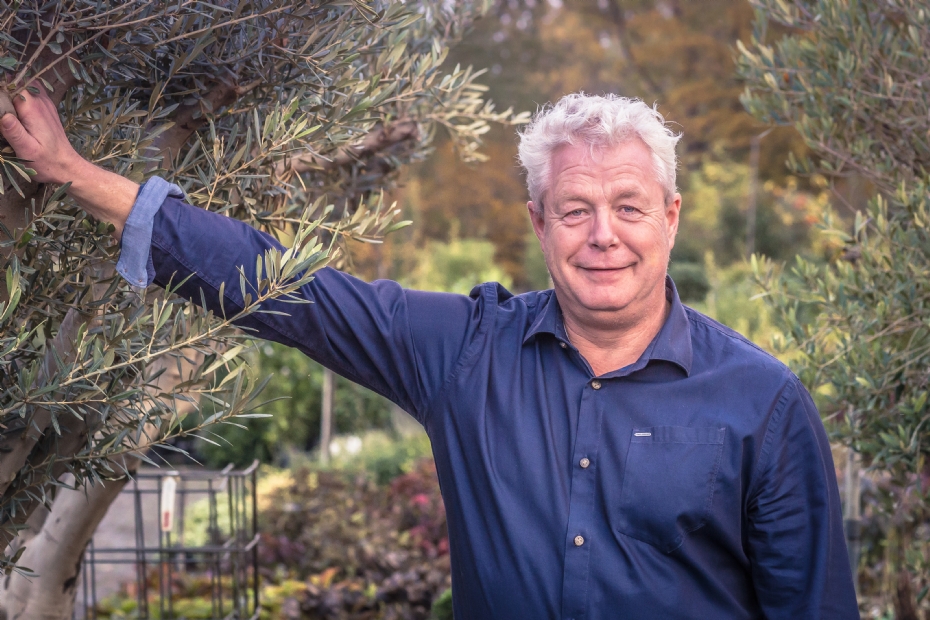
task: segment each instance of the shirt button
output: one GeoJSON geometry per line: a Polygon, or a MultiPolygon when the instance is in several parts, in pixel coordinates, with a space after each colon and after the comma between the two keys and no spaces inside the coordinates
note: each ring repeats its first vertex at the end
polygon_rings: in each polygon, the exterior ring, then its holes
{"type": "Polygon", "coordinates": [[[588,468],[590,464],[590,460],[589,459],[585,457],[580,460],[579,464],[581,468],[588,468]]]}
{"type": "Polygon", "coordinates": [[[590,384],[593,389],[598,390],[601,388],[601,382],[595,379],[596,380],[591,381],[591,384],[590,384]]]}
{"type": "Polygon", "coordinates": [[[567,344],[564,342],[560,342],[560,347],[564,349],[568,348],[567,347],[567,344]]]}
{"type": "Polygon", "coordinates": [[[583,545],[585,541],[583,537],[579,535],[574,538],[574,544],[579,547],[583,545]]]}

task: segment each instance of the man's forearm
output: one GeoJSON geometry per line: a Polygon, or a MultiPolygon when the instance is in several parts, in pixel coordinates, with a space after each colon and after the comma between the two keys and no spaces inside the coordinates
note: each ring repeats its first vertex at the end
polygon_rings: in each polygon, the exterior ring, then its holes
{"type": "Polygon", "coordinates": [[[68,193],[90,214],[97,219],[113,224],[115,228],[114,237],[120,239],[139,190],[138,184],[117,174],[105,170],[87,162],[69,175],[71,184],[68,193]]]}

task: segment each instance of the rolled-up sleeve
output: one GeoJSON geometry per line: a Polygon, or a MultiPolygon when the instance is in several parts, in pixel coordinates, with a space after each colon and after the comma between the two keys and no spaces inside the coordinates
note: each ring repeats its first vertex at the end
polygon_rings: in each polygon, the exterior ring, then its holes
{"type": "Polygon", "coordinates": [[[159,177],[151,177],[140,189],[125,225],[121,239],[121,252],[116,267],[117,272],[133,286],[144,288],[153,283],[155,272],[150,250],[154,219],[167,197],[183,198],[184,194],[180,187],[170,183],[159,177]]]}
{"type": "Polygon", "coordinates": [[[769,423],[760,457],[748,498],[747,514],[748,548],[756,594],[767,619],[818,620],[859,618],[843,530],[841,506],[830,446],[818,414],[809,394],[793,377],[784,388],[769,423]]]}

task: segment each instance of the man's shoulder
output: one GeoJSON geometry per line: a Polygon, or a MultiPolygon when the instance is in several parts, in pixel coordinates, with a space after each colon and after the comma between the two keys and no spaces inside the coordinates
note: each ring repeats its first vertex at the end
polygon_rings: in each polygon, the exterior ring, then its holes
{"type": "Polygon", "coordinates": [[[498,282],[489,282],[475,286],[468,297],[481,307],[482,323],[485,330],[506,341],[507,334],[522,342],[529,333],[535,331],[555,331],[555,324],[558,313],[553,290],[532,291],[516,294],[512,293],[498,282]]]}
{"type": "Polygon", "coordinates": [[[761,371],[781,377],[785,381],[796,381],[797,377],[784,363],[738,332],[707,316],[685,305],[691,331],[692,341],[696,356],[709,364],[716,365],[724,364],[737,366],[748,370],[761,371]]]}
{"type": "Polygon", "coordinates": [[[749,429],[766,427],[777,412],[791,411],[790,419],[798,420],[818,415],[802,382],[788,366],[738,332],[695,310],[687,307],[693,351],[693,363],[690,377],[712,391],[714,402],[724,408],[731,406],[739,412],[738,419],[747,424],[749,429]]]}

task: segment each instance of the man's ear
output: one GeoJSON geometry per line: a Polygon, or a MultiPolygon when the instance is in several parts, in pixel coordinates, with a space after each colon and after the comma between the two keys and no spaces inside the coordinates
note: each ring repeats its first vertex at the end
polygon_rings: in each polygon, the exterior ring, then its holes
{"type": "Polygon", "coordinates": [[[665,214],[669,247],[670,251],[674,246],[680,220],[681,198],[680,194],[676,193],[671,200],[666,206],[665,214]]]}
{"type": "Polygon", "coordinates": [[[533,201],[528,201],[526,206],[530,217],[534,232],[541,243],[542,243],[544,235],[544,228],[545,220],[543,212],[543,208],[541,204],[537,206],[533,201]]]}

